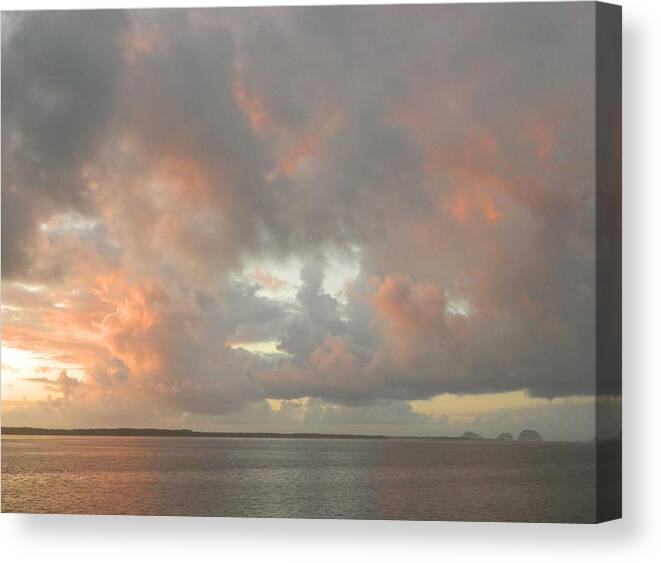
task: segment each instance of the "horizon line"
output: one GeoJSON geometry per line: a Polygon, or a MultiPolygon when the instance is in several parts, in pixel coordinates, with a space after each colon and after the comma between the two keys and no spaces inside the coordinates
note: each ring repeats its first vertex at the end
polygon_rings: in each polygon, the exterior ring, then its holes
{"type": "MultiPolygon", "coordinates": [[[[193,437],[293,438],[328,439],[410,439],[483,441],[506,442],[530,442],[530,440],[521,440],[514,437],[510,440],[505,440],[494,437],[473,436],[411,435],[397,435],[375,434],[305,432],[230,431],[201,431],[182,428],[124,427],[50,428],[23,426],[1,426],[0,433],[4,435],[72,435],[105,436],[131,436],[193,437]]],[[[573,442],[577,443],[596,442],[595,438],[582,440],[538,440],[549,442],[573,442]]]]}

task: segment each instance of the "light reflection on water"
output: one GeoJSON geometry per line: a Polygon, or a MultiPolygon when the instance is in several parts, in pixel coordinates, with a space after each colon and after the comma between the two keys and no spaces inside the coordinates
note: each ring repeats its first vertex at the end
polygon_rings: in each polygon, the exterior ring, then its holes
{"type": "Polygon", "coordinates": [[[140,437],[64,437],[2,436],[2,512],[17,512],[320,518],[578,522],[595,521],[595,452],[593,444],[490,442],[399,439],[380,440],[140,437]]]}

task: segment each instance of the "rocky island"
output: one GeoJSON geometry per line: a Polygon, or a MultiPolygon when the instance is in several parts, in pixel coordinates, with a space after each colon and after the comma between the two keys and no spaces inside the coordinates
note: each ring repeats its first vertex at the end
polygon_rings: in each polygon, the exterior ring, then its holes
{"type": "Polygon", "coordinates": [[[542,438],[538,432],[534,430],[526,429],[521,431],[518,437],[518,441],[542,441],[542,438]]]}

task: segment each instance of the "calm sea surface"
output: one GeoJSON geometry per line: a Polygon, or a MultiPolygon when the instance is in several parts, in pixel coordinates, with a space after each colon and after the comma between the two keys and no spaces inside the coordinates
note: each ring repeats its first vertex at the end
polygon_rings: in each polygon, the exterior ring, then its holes
{"type": "Polygon", "coordinates": [[[2,436],[2,512],[223,516],[374,519],[584,522],[595,521],[595,450],[593,444],[444,441],[405,439],[372,440],[151,437],[69,437],[2,436]]]}

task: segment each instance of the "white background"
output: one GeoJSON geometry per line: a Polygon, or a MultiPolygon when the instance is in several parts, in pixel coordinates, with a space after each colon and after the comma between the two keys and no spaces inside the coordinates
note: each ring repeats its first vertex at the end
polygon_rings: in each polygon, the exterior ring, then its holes
{"type": "MultiPolygon", "coordinates": [[[[0,515],[0,561],[25,561],[117,563],[123,561],[206,563],[210,561],[329,561],[367,559],[369,563],[394,561],[465,562],[559,562],[590,561],[628,563],[661,557],[661,455],[659,446],[661,385],[660,336],[657,319],[661,316],[660,300],[661,212],[661,141],[658,136],[661,130],[661,2],[654,0],[623,0],[624,98],[623,265],[624,287],[623,321],[624,343],[624,520],[596,526],[565,525],[276,520],[203,518],[0,515]]],[[[83,0],[21,1],[0,1],[1,9],[136,7],[195,5],[250,5],[279,4],[273,1],[138,1],[124,0],[87,2],[83,0]]],[[[316,0],[279,2],[289,4],[324,4],[316,0]]]]}

